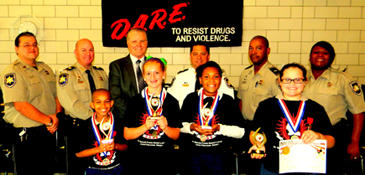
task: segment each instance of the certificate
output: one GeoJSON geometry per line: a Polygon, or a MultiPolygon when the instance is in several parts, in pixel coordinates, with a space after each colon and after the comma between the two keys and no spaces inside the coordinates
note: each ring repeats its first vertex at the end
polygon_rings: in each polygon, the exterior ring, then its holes
{"type": "Polygon", "coordinates": [[[295,140],[284,140],[279,142],[280,147],[279,156],[279,173],[291,173],[296,172],[317,173],[326,173],[326,168],[327,140],[317,140],[310,144],[304,144],[300,138],[295,140]]]}

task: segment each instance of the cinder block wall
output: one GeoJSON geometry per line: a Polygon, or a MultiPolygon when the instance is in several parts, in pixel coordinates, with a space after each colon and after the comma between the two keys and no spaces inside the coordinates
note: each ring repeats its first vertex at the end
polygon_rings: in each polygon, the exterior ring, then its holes
{"type": "MultiPolygon", "coordinates": [[[[249,59],[247,54],[249,41],[255,35],[266,35],[270,42],[271,52],[269,60],[279,67],[288,62],[300,62],[308,67],[309,50],[316,41],[325,40],[334,45],[337,55],[333,67],[341,69],[348,68],[347,72],[358,79],[361,83],[365,84],[365,0],[244,0],[243,15],[243,41],[241,47],[220,47],[211,49],[211,60],[217,61],[224,69],[232,84],[237,87],[240,74],[245,67],[249,66],[249,59]]],[[[40,55],[39,60],[46,62],[55,70],[61,70],[76,62],[73,52],[77,40],[81,38],[88,38],[93,41],[96,54],[95,65],[103,67],[108,72],[108,66],[111,61],[123,57],[128,54],[127,48],[103,47],[101,33],[101,0],[13,0],[9,1],[0,0],[0,71],[17,58],[14,49],[14,38],[11,34],[11,25],[16,19],[18,15],[34,15],[44,26],[44,37],[40,44],[40,55]]],[[[148,55],[163,57],[168,60],[167,82],[171,81],[172,78],[179,70],[190,67],[189,54],[189,48],[149,48],[148,55]]]]}

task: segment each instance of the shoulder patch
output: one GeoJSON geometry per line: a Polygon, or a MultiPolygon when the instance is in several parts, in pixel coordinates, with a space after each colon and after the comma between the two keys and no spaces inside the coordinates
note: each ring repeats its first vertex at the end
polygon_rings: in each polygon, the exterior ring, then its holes
{"type": "Polygon", "coordinates": [[[59,82],[58,80],[59,86],[63,87],[64,86],[68,83],[68,76],[69,76],[67,73],[63,73],[59,75],[59,82]]]}
{"type": "Polygon", "coordinates": [[[275,67],[271,67],[269,68],[275,75],[279,75],[280,73],[280,71],[275,67]]]}
{"type": "Polygon", "coordinates": [[[100,70],[105,70],[103,68],[95,66],[92,67],[95,69],[100,70]]]}
{"type": "Polygon", "coordinates": [[[12,88],[16,83],[16,77],[15,73],[8,73],[10,74],[6,74],[4,80],[4,85],[9,88],[12,88]]]}
{"type": "Polygon", "coordinates": [[[362,93],[361,87],[359,86],[357,81],[353,81],[348,84],[350,85],[352,92],[353,90],[353,93],[360,96],[362,93]]]}
{"type": "Polygon", "coordinates": [[[177,73],[178,74],[185,72],[189,70],[189,68],[182,70],[177,73]]]}
{"type": "Polygon", "coordinates": [[[233,85],[230,83],[228,78],[226,77],[224,77],[225,82],[228,88],[234,89],[233,85]]]}
{"type": "Polygon", "coordinates": [[[77,67],[71,66],[65,69],[63,70],[72,70],[76,68],[77,67]]]}
{"type": "Polygon", "coordinates": [[[251,68],[253,65],[249,65],[251,66],[246,67],[244,70],[251,68]]]}

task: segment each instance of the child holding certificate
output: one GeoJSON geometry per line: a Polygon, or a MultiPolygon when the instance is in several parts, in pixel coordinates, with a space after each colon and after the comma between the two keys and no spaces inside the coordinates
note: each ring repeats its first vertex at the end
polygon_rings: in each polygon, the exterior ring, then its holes
{"type": "Polygon", "coordinates": [[[280,151],[279,141],[296,140],[301,139],[305,145],[313,142],[318,139],[325,140],[327,141],[327,148],[330,148],[334,146],[335,141],[333,136],[331,136],[332,128],[330,121],[326,112],[323,107],[314,101],[309,99],[302,95],[303,90],[307,82],[306,74],[306,70],[302,65],[295,63],[286,64],[281,70],[278,82],[282,92],[283,93],[260,102],[254,116],[253,125],[250,136],[250,140],[253,145],[249,151],[252,158],[260,159],[263,158],[263,165],[261,168],[261,174],[279,174],[279,154],[287,155],[290,151],[290,147],[286,147],[280,151]],[[259,147],[261,151],[256,152],[258,147],[259,147]],[[262,144],[267,140],[266,144],[262,144]]]}
{"type": "Polygon", "coordinates": [[[238,140],[244,135],[243,120],[242,114],[232,98],[218,90],[220,86],[222,77],[222,71],[219,65],[212,61],[210,61],[198,67],[196,76],[203,88],[196,92],[191,93],[186,97],[182,106],[182,121],[183,127],[181,131],[184,135],[184,142],[187,143],[185,150],[189,155],[188,162],[190,162],[188,174],[202,174],[206,175],[215,174],[230,174],[227,171],[227,156],[226,152],[234,141],[238,142],[238,140]]]}
{"type": "Polygon", "coordinates": [[[101,175],[106,173],[115,174],[120,174],[123,170],[119,160],[118,151],[123,151],[127,149],[127,144],[122,144],[124,141],[121,124],[117,117],[114,117],[110,110],[114,102],[111,100],[109,91],[103,89],[94,90],[92,97],[92,101],[90,105],[95,111],[92,117],[86,120],[84,125],[81,126],[79,131],[77,147],[79,152],[76,153],[76,156],[84,159],[87,166],[86,171],[86,175],[101,175]]]}

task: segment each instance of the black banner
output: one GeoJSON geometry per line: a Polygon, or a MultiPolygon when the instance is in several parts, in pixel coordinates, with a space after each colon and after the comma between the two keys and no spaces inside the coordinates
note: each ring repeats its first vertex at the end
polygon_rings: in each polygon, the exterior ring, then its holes
{"type": "Polygon", "coordinates": [[[102,27],[103,45],[107,47],[127,47],[126,42],[126,34],[129,29],[134,28],[142,28],[147,31],[148,39],[148,47],[189,47],[193,43],[203,43],[211,47],[220,46],[241,46],[242,38],[242,25],[243,1],[235,0],[219,1],[219,2],[208,0],[192,0],[188,1],[178,0],[160,0],[156,1],[148,0],[129,1],[119,0],[102,0],[102,27]]]}

